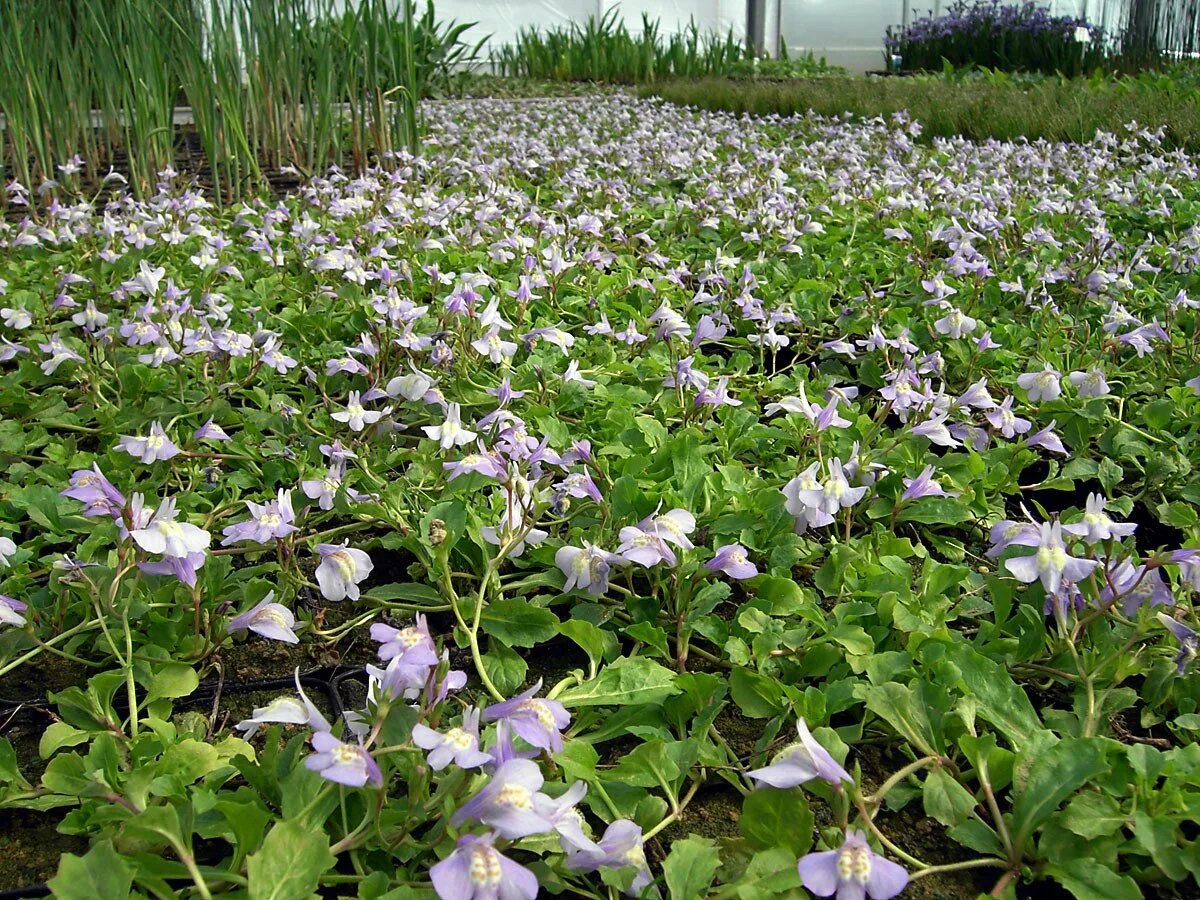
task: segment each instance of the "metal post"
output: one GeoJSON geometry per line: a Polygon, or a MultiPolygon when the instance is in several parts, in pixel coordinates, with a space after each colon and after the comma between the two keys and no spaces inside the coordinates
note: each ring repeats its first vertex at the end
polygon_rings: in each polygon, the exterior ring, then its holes
{"type": "Polygon", "coordinates": [[[766,12],[766,0],[746,0],[746,35],[747,47],[756,57],[763,55],[765,48],[766,12]]]}

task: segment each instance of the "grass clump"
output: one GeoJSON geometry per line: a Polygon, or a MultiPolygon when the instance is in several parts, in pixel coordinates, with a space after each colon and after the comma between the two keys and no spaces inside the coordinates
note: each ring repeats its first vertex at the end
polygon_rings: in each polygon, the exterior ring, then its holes
{"type": "Polygon", "coordinates": [[[1200,150],[1200,94],[1184,88],[1183,76],[1147,75],[1121,79],[1015,79],[993,74],[978,78],[830,78],[748,82],[723,79],[676,81],[641,89],[644,96],[655,95],[674,103],[705,109],[764,116],[812,113],[828,116],[852,115],[861,119],[888,117],[905,110],[921,127],[922,139],[960,136],[971,139],[1087,141],[1098,131],[1117,131],[1131,121],[1151,130],[1163,129],[1166,145],[1194,151],[1200,150]]]}

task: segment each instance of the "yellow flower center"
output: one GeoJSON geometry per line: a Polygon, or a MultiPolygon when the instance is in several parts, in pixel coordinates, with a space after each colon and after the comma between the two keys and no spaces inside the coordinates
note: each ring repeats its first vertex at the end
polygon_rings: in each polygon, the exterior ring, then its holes
{"type": "Polygon", "coordinates": [[[523,701],[520,705],[520,709],[533,712],[541,725],[548,729],[554,730],[556,726],[553,715],[549,707],[543,700],[534,698],[523,701]]]}
{"type": "Polygon", "coordinates": [[[839,852],[837,863],[839,877],[840,881],[854,881],[862,885],[866,885],[870,877],[872,865],[869,850],[863,847],[846,847],[839,852]]]}
{"type": "Polygon", "coordinates": [[[501,883],[501,868],[499,854],[493,849],[489,847],[476,847],[471,850],[469,873],[469,878],[472,883],[480,887],[495,888],[501,883]]]}
{"type": "Polygon", "coordinates": [[[502,805],[522,810],[530,809],[532,793],[528,788],[518,784],[510,784],[502,787],[497,796],[497,801],[502,805]]]}

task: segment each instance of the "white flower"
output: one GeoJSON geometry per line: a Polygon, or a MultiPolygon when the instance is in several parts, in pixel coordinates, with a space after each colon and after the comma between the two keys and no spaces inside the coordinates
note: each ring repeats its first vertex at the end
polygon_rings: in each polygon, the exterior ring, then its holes
{"type": "Polygon", "coordinates": [[[462,446],[476,439],[477,433],[462,427],[460,405],[456,403],[449,403],[445,422],[439,426],[424,426],[423,430],[430,439],[438,441],[442,449],[450,449],[456,446],[462,446]]]}
{"type": "Polygon", "coordinates": [[[163,501],[147,527],[133,530],[130,535],[142,549],[153,554],[161,554],[169,557],[186,558],[189,554],[202,552],[210,545],[210,534],[199,527],[186,522],[182,523],[176,521],[175,500],[167,496],[163,501]]]}
{"type": "Polygon", "coordinates": [[[357,600],[360,595],[358,584],[369,576],[373,568],[373,563],[365,552],[342,545],[319,544],[316,548],[322,559],[316,570],[316,577],[323,597],[330,601],[340,601],[347,598],[357,600]]]}
{"type": "Polygon", "coordinates": [[[11,564],[10,559],[17,551],[17,546],[12,540],[6,537],[0,537],[0,568],[7,567],[11,564]]]}
{"type": "Polygon", "coordinates": [[[1017,379],[1018,386],[1027,391],[1029,400],[1035,402],[1046,400],[1051,401],[1057,399],[1061,394],[1060,374],[1047,364],[1042,371],[1022,374],[1017,379]]]}
{"type": "Polygon", "coordinates": [[[590,388],[596,386],[596,381],[584,377],[580,374],[578,361],[572,359],[562,377],[563,382],[574,382],[579,384],[585,388],[590,388]]]}
{"type": "Polygon", "coordinates": [[[348,424],[352,431],[361,431],[367,425],[376,423],[385,415],[391,411],[391,407],[386,407],[381,411],[367,410],[361,405],[360,392],[350,391],[345,409],[331,414],[332,418],[337,421],[348,424]]]}

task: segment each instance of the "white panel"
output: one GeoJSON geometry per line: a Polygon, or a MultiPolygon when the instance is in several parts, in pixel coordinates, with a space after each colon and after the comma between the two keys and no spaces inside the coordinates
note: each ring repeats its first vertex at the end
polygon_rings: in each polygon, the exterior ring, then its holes
{"type": "Polygon", "coordinates": [[[529,27],[546,28],[566,26],[574,22],[583,23],[598,10],[597,0],[489,0],[485,2],[472,2],[468,0],[436,0],[435,8],[439,17],[444,20],[454,19],[460,22],[477,21],[478,25],[465,36],[477,41],[485,35],[492,34],[490,45],[500,45],[514,41],[520,29],[529,27]]]}
{"type": "MultiPolygon", "coordinates": [[[[784,3],[782,15],[782,32],[789,49],[800,48],[822,51],[834,50],[875,51],[876,63],[872,68],[882,67],[882,42],[886,26],[899,24],[902,17],[902,4],[897,0],[790,0],[784,3]]],[[[914,3],[914,15],[919,14],[914,3]]]]}
{"type": "Polygon", "coordinates": [[[739,37],[744,30],[744,21],[737,23],[738,16],[730,16],[728,7],[743,8],[740,18],[744,20],[744,3],[728,3],[723,0],[644,0],[632,3],[619,0],[600,0],[605,10],[614,9],[630,30],[640,30],[644,13],[652,20],[659,20],[663,34],[678,31],[687,27],[690,20],[694,20],[701,31],[716,31],[724,34],[732,25],[739,37]]]}

